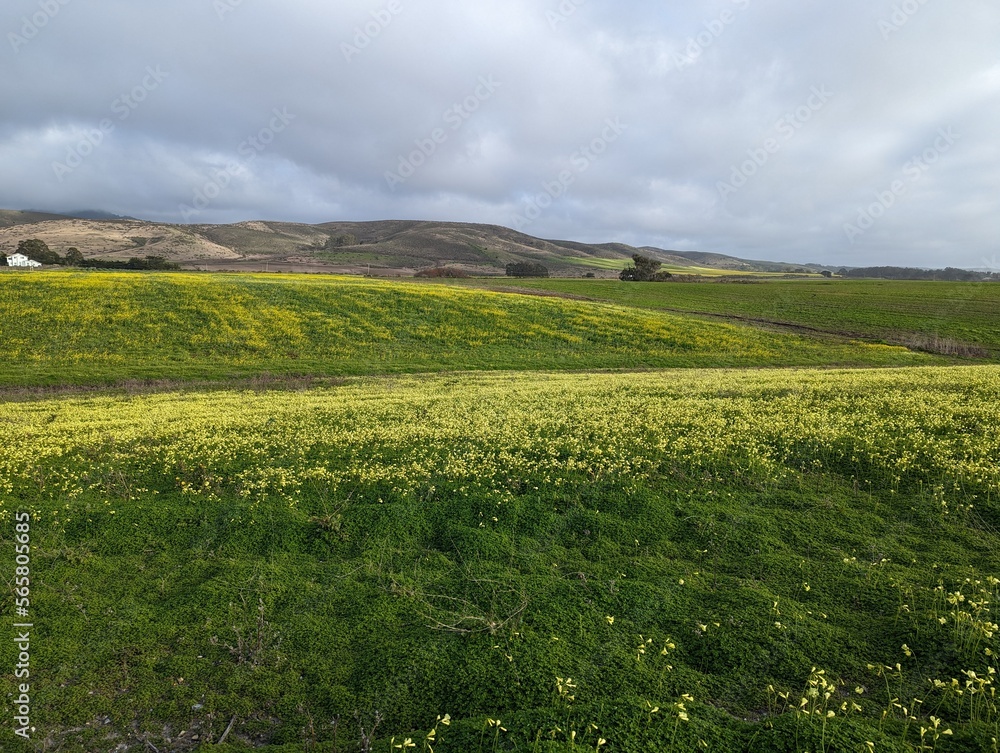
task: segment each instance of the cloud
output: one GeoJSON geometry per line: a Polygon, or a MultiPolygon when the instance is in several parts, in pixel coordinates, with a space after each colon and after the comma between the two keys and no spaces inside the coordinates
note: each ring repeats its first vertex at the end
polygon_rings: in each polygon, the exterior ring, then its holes
{"type": "Polygon", "coordinates": [[[57,210],[87,206],[164,221],[222,222],[256,218],[312,222],[396,218],[474,221],[511,225],[535,205],[526,233],[590,241],[617,241],[833,264],[978,265],[998,253],[1000,153],[994,127],[1000,115],[1000,9],[985,0],[963,0],[960,10],[939,0],[786,4],[770,0],[698,0],[671,7],[643,0],[617,5],[589,0],[487,0],[466,6],[434,0],[350,0],[332,5],[304,0],[179,0],[166,6],[111,0],[95,5],[76,0],[13,0],[0,30],[0,97],[9,104],[0,117],[0,206],[57,210]],[[907,188],[861,235],[844,231],[899,179],[907,188]],[[959,136],[915,181],[907,181],[907,164],[933,146],[941,128],[959,136]],[[610,118],[628,127],[591,159],[580,159],[600,138],[610,118]],[[567,170],[573,180],[559,192],[551,188],[567,170]],[[386,180],[408,164],[405,181],[386,180]],[[275,111],[291,116],[275,129],[275,111]],[[818,108],[815,90],[830,92],[818,108]]]}

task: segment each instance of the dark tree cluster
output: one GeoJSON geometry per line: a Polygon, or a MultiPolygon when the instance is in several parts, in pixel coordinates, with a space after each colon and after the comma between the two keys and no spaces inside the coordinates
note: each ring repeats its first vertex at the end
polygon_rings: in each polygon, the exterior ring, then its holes
{"type": "Polygon", "coordinates": [[[460,269],[447,267],[435,268],[425,269],[417,272],[415,276],[421,278],[451,278],[455,279],[466,278],[470,278],[469,274],[460,269]]]}
{"type": "Polygon", "coordinates": [[[330,250],[358,245],[357,239],[355,235],[347,233],[334,236],[329,236],[326,245],[326,249],[330,250]]]}
{"type": "Polygon", "coordinates": [[[30,259],[38,262],[44,265],[59,265],[64,262],[57,252],[51,250],[44,241],[36,239],[20,241],[17,249],[17,253],[21,253],[30,259]]]}
{"type": "Polygon", "coordinates": [[[506,275],[512,277],[526,278],[531,277],[549,277],[549,272],[548,268],[541,264],[536,262],[518,262],[506,264],[506,275]]]}
{"type": "Polygon", "coordinates": [[[1000,273],[980,272],[948,267],[944,269],[933,270],[888,266],[863,268],[842,269],[838,272],[839,276],[850,278],[869,278],[899,280],[921,280],[944,281],[976,282],[981,281],[1000,281],[1000,273]]]}
{"type": "Polygon", "coordinates": [[[155,270],[160,271],[181,269],[180,265],[168,261],[163,257],[154,255],[145,257],[131,257],[127,261],[90,259],[84,261],[78,265],[84,268],[134,270],[155,270]]]}

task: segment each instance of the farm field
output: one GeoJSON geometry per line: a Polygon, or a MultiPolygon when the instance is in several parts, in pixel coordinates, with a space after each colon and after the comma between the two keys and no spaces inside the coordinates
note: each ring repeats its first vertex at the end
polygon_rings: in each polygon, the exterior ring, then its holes
{"type": "Polygon", "coordinates": [[[568,301],[410,283],[325,276],[47,272],[43,275],[0,274],[0,384],[11,386],[99,385],[131,380],[222,380],[262,374],[319,376],[469,370],[574,369],[746,366],[890,366],[944,363],[942,359],[897,348],[766,332],[749,326],[709,321],[623,305],[568,301]]]}
{"type": "MultiPolygon", "coordinates": [[[[608,284],[606,299],[635,289],[642,300],[596,301],[522,295],[433,284],[308,276],[82,273],[0,274],[0,559],[13,594],[0,601],[0,623],[16,624],[14,595],[29,601],[33,744],[0,724],[0,750],[393,753],[740,751],[750,753],[997,752],[1000,553],[1000,365],[815,334],[768,330],[656,309],[659,294],[701,285],[608,284]],[[15,592],[15,535],[30,533],[30,590],[15,592]]],[[[949,322],[950,331],[977,331],[989,317],[989,299],[977,291],[949,322]]],[[[927,333],[937,298],[906,293],[905,283],[894,306],[912,308],[915,331],[927,333]]],[[[766,285],[705,285],[748,310],[766,285]]],[[[19,689],[6,670],[0,680],[8,718],[19,689]]],[[[15,667],[20,647],[2,639],[0,664],[15,667]]],[[[868,318],[883,299],[868,297],[868,318]]]]}
{"type": "Polygon", "coordinates": [[[870,338],[916,347],[970,349],[978,356],[995,361],[1000,359],[1000,284],[974,283],[867,280],[771,280],[738,284],[716,283],[622,283],[618,280],[510,279],[466,281],[462,284],[487,287],[510,286],[568,294],[640,308],[715,315],[805,326],[827,332],[870,338]]]}
{"type": "MultiPolygon", "coordinates": [[[[11,531],[15,510],[32,513],[35,723],[57,750],[191,750],[231,729],[224,749],[358,751],[378,719],[372,750],[388,752],[408,743],[439,751],[550,750],[803,751],[916,750],[921,738],[938,751],[986,751],[996,735],[997,600],[999,590],[1000,368],[970,367],[864,371],[667,371],[643,374],[499,374],[351,379],[339,387],[318,390],[61,397],[0,405],[2,527],[11,531]]],[[[5,640],[0,661],[12,666],[15,648],[5,640]]],[[[15,686],[6,674],[0,689],[7,698],[15,686]]],[[[16,745],[6,726],[0,744],[16,745]]]]}
{"type": "MultiPolygon", "coordinates": [[[[708,277],[718,277],[731,276],[736,273],[732,270],[704,266],[672,264],[668,262],[661,265],[659,270],[684,275],[696,275],[708,277]]],[[[628,260],[616,259],[584,258],[565,260],[573,266],[587,268],[591,270],[602,269],[600,270],[619,272],[632,262],[628,260]]],[[[741,273],[748,276],[763,278],[780,277],[784,273],[776,272],[770,272],[750,271],[741,273]]],[[[819,277],[818,272],[815,277],[819,277]]]]}

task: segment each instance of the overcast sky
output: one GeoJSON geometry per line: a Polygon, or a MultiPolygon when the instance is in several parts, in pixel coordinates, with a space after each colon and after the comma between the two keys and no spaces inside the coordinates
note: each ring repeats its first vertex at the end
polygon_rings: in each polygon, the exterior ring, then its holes
{"type": "Polygon", "coordinates": [[[6,0],[0,16],[0,207],[54,210],[99,209],[158,221],[211,223],[258,219],[301,221],[424,219],[495,223],[543,237],[724,252],[746,257],[829,264],[1000,267],[1000,7],[995,0],[693,0],[478,0],[472,4],[431,0],[170,0],[6,0]]]}

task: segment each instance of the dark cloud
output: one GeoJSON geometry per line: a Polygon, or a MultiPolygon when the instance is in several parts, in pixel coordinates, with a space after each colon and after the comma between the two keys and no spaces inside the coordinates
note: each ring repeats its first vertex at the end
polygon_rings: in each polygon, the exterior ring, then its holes
{"type": "Polygon", "coordinates": [[[57,210],[88,206],[157,220],[219,222],[256,218],[318,222],[339,219],[424,218],[517,225],[534,235],[718,251],[750,256],[833,263],[983,266],[998,255],[1000,175],[1000,8],[986,0],[912,0],[779,3],[773,0],[608,3],[595,0],[486,0],[472,4],[403,0],[275,3],[264,0],[180,0],[166,5],[117,0],[11,0],[0,23],[0,96],[6,104],[0,123],[0,206],[57,210]]]}

